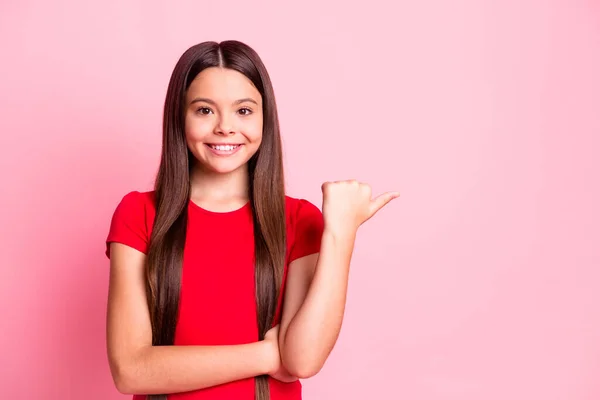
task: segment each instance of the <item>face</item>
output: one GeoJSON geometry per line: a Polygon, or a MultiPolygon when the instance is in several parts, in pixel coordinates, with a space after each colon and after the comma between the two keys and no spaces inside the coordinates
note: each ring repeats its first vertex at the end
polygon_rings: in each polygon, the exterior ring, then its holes
{"type": "Polygon", "coordinates": [[[192,82],[186,94],[185,133],[188,146],[201,168],[208,171],[220,173],[228,173],[245,167],[249,159],[257,152],[262,140],[263,119],[261,95],[249,79],[235,70],[214,67],[203,70],[192,82]]]}

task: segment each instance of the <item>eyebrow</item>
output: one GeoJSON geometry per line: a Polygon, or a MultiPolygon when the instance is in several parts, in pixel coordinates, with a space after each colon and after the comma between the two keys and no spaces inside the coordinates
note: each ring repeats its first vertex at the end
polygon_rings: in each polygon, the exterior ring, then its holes
{"type": "MultiPolygon", "coordinates": [[[[212,105],[216,105],[216,103],[212,100],[208,98],[195,98],[190,102],[190,106],[191,105],[198,102],[204,102],[212,105]]],[[[251,98],[244,98],[242,99],[237,100],[232,104],[237,105],[248,102],[253,103],[258,106],[258,102],[251,98]]]]}

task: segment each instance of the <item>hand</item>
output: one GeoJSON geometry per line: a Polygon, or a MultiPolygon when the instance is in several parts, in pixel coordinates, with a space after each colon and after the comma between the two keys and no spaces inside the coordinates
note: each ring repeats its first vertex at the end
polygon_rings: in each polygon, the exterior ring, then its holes
{"type": "Polygon", "coordinates": [[[354,180],[345,181],[327,182],[322,185],[323,199],[323,214],[326,227],[332,228],[341,232],[355,232],[359,226],[375,215],[378,211],[391,201],[399,196],[399,192],[388,192],[380,195],[372,200],[372,192],[370,186],[364,183],[360,183],[354,180]]]}
{"type": "Polygon", "coordinates": [[[288,383],[299,379],[289,374],[282,364],[279,349],[279,325],[277,325],[272,328],[266,333],[264,341],[269,344],[269,351],[270,367],[268,373],[271,377],[280,381],[288,383]]]}

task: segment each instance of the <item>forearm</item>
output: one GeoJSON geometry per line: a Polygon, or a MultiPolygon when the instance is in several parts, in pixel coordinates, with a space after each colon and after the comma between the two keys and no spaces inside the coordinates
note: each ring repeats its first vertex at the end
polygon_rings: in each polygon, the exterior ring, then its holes
{"type": "Polygon", "coordinates": [[[225,346],[150,346],[141,350],[127,363],[120,365],[115,376],[115,382],[122,393],[133,394],[163,394],[183,392],[196,390],[268,373],[270,366],[270,362],[267,344],[262,341],[248,344],[225,346]]]}
{"type": "Polygon", "coordinates": [[[353,250],[356,232],[351,230],[341,233],[326,228],[322,238],[321,247],[313,279],[304,301],[296,314],[292,319],[283,339],[280,350],[283,364],[290,373],[301,378],[306,378],[314,375],[320,370],[335,344],[341,328],[345,307],[348,281],[349,267],[353,250]]]}

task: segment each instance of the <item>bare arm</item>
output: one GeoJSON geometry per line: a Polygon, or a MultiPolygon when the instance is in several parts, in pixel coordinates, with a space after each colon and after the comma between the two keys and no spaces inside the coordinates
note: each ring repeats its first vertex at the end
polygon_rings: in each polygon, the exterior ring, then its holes
{"type": "Polygon", "coordinates": [[[112,243],[107,322],[107,344],[109,363],[115,384],[120,392],[130,394],[163,394],[190,391],[269,373],[277,368],[279,355],[271,342],[263,341],[249,344],[226,346],[152,346],[151,322],[147,305],[144,282],[144,254],[130,247],[117,243],[112,243]]]}
{"type": "Polygon", "coordinates": [[[340,235],[326,229],[323,235],[320,253],[304,257],[294,261],[290,265],[286,284],[287,286],[280,331],[280,352],[283,365],[292,375],[305,379],[313,376],[320,371],[336,342],[340,332],[345,308],[349,269],[355,238],[355,233],[340,235]]]}
{"type": "Polygon", "coordinates": [[[314,375],[320,371],[336,342],[341,328],[345,307],[350,264],[357,231],[360,226],[390,201],[399,196],[398,192],[387,192],[371,200],[371,187],[353,180],[330,182],[322,184],[324,229],[319,254],[300,258],[290,264],[280,332],[280,353],[283,366],[293,375],[305,379],[314,375]]]}

